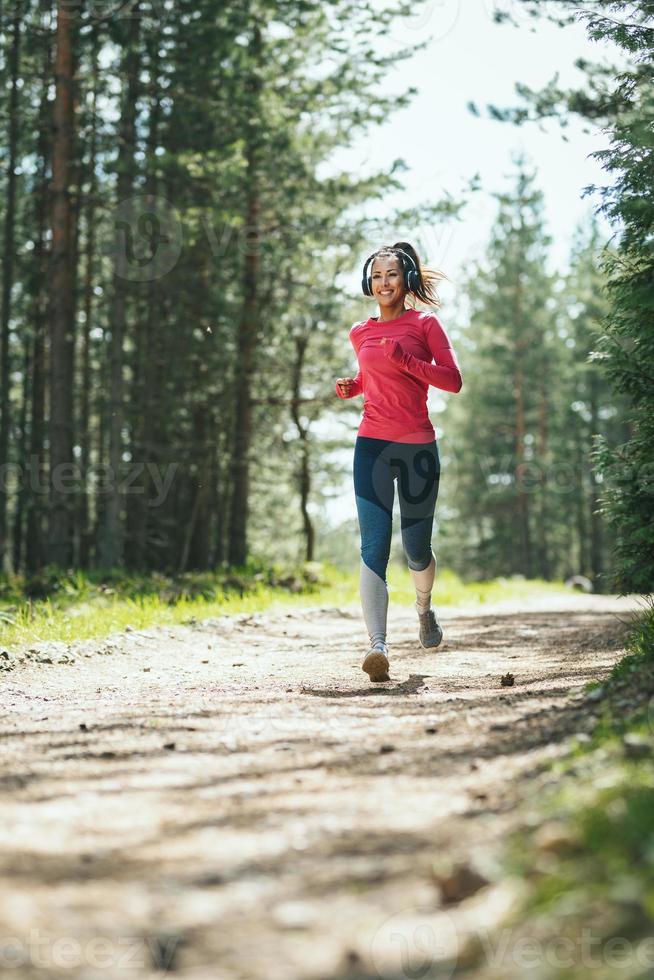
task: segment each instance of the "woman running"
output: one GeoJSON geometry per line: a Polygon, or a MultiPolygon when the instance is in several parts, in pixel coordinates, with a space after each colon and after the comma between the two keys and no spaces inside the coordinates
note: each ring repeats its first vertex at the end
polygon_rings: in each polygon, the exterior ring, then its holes
{"type": "Polygon", "coordinates": [[[422,268],[414,248],[404,241],[375,251],[364,263],[362,285],[364,295],[374,297],[379,307],[379,315],[353,325],[348,335],[358,358],[359,370],[355,378],[338,378],[335,389],[340,399],[364,394],[363,414],[355,444],[353,466],[354,487],[361,539],[360,594],[370,645],[362,667],[373,682],[390,681],[387,636],[388,593],[386,575],[391,545],[394,480],[398,481],[402,543],[415,588],[421,647],[436,648],[442,640],[442,632],[430,603],[436,564],[430,541],[440,476],[440,463],[435,434],[426,406],[429,384],[449,392],[460,392],[462,379],[454,350],[436,314],[415,309],[416,300],[434,307],[441,305],[435,289],[443,274],[422,268]]]}

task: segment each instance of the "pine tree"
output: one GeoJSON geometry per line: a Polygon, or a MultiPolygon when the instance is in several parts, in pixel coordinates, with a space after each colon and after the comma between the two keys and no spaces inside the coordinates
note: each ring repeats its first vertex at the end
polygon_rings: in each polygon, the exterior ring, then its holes
{"type": "MultiPolygon", "coordinates": [[[[654,209],[651,192],[654,181],[654,85],[654,3],[650,0],[607,0],[599,8],[580,12],[576,3],[560,0],[555,17],[563,24],[580,17],[593,41],[614,45],[622,62],[617,68],[585,62],[578,65],[586,71],[587,84],[576,90],[562,90],[555,79],[539,93],[519,85],[524,104],[516,109],[490,109],[495,118],[518,122],[554,116],[565,126],[570,113],[602,125],[610,146],[594,153],[614,182],[602,188],[586,188],[600,194],[598,209],[615,227],[616,247],[603,261],[610,307],[597,343],[597,356],[604,368],[606,381],[629,400],[629,436],[617,442],[598,436],[594,460],[604,481],[602,511],[616,532],[614,585],[624,592],[651,593],[654,581],[654,494],[651,476],[654,427],[654,332],[651,327],[654,304],[654,256],[651,243],[654,209]]],[[[551,14],[549,4],[536,0],[522,0],[535,13],[551,14]]]]}
{"type": "MultiPolygon", "coordinates": [[[[12,301],[2,365],[16,380],[4,393],[9,431],[8,456],[26,466],[34,456],[54,480],[47,509],[38,481],[7,497],[7,540],[21,565],[33,572],[48,562],[179,570],[243,562],[274,530],[281,506],[295,513],[288,549],[312,554],[312,514],[322,481],[309,474],[321,445],[312,433],[327,406],[340,359],[345,300],[328,280],[337,268],[349,268],[362,242],[361,223],[351,221],[352,208],[398,185],[395,165],[388,174],[322,176],[331,153],[411,98],[412,89],[379,96],[384,72],[409,52],[379,55],[378,42],[392,16],[402,16],[406,3],[381,12],[354,0],[251,0],[247,3],[180,0],[176,5],[140,0],[107,17],[98,6],[23,0],[24,56],[21,60],[20,151],[30,162],[15,184],[16,216],[0,209],[3,226],[34,245],[24,264],[15,248],[13,273],[5,262],[3,288],[12,301]],[[107,487],[107,470],[126,484],[107,487]],[[159,495],[157,477],[168,481],[159,495]]],[[[8,123],[12,110],[6,100],[0,108],[8,123]]],[[[2,48],[10,53],[10,31],[2,48]]]]}
{"type": "Polygon", "coordinates": [[[605,286],[605,276],[600,267],[604,242],[597,220],[592,217],[587,225],[579,226],[576,232],[565,287],[561,298],[564,310],[560,327],[569,355],[565,366],[562,423],[558,444],[560,465],[573,474],[574,494],[568,509],[568,523],[561,528],[561,536],[574,542],[574,566],[569,569],[581,573],[592,581],[597,591],[610,589],[610,578],[606,575],[615,538],[601,514],[602,477],[593,464],[592,455],[593,439],[600,434],[613,442],[627,436],[626,414],[628,401],[607,385],[594,353],[609,304],[605,286]]]}
{"type": "Polygon", "coordinates": [[[550,521],[547,474],[550,453],[548,428],[552,402],[556,402],[557,357],[552,328],[553,282],[545,268],[550,240],[543,225],[543,197],[524,161],[519,159],[515,185],[510,192],[495,194],[499,207],[485,261],[469,276],[465,288],[470,300],[470,326],[467,339],[472,349],[465,359],[466,397],[452,414],[451,436],[459,448],[455,502],[468,546],[466,557],[482,575],[510,574],[547,575],[550,570],[549,547],[550,521]]]}

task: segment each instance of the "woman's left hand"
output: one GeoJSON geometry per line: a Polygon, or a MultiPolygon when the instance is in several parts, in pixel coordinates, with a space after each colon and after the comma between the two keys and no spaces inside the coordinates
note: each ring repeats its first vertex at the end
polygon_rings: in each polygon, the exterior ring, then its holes
{"type": "Polygon", "coordinates": [[[404,353],[403,349],[397,340],[394,338],[384,337],[380,341],[383,351],[387,358],[396,363],[400,362],[404,353]]]}

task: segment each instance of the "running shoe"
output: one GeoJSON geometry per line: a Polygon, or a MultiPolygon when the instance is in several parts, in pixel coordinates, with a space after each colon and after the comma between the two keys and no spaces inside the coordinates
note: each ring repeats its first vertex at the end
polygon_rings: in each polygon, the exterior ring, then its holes
{"type": "Polygon", "coordinates": [[[389,671],[388,648],[385,643],[378,641],[369,651],[366,656],[361,669],[368,674],[371,682],[376,683],[390,680],[389,671]]]}
{"type": "Polygon", "coordinates": [[[443,636],[443,632],[437,620],[433,609],[429,608],[428,610],[422,613],[418,611],[419,625],[419,640],[420,644],[424,649],[428,649],[438,647],[442,640],[443,636]]]}

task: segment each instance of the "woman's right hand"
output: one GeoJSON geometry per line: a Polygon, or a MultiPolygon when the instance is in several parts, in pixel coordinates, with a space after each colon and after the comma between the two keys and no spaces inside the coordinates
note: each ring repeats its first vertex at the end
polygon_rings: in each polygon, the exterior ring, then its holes
{"type": "Polygon", "coordinates": [[[352,387],[354,384],[354,378],[339,378],[335,381],[341,393],[341,396],[345,398],[349,398],[351,393],[352,387]]]}

